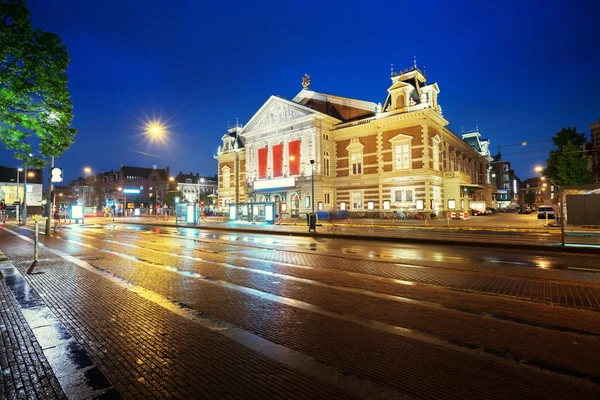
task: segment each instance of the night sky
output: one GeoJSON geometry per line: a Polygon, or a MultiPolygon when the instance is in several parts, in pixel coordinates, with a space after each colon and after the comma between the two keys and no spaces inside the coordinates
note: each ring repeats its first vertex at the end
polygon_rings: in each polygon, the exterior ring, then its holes
{"type": "MultiPolygon", "coordinates": [[[[525,140],[531,143],[527,147],[509,146],[502,148],[503,158],[510,160],[522,180],[533,175],[533,167],[545,160],[551,136],[563,126],[574,126],[589,135],[589,125],[600,118],[600,29],[595,20],[600,10],[596,2],[521,1],[333,2],[244,2],[181,0],[95,1],[75,0],[27,0],[35,27],[59,34],[68,49],[72,61],[68,72],[75,110],[74,126],[79,130],[75,145],[55,162],[65,169],[67,180],[82,175],[83,166],[90,166],[95,172],[119,168],[119,163],[142,166],[170,166],[172,170],[214,175],[218,166],[213,158],[229,123],[246,123],[273,93],[291,99],[301,90],[301,76],[311,74],[313,90],[383,103],[390,85],[390,63],[398,70],[411,66],[416,55],[419,66],[425,65],[429,82],[438,82],[441,91],[439,102],[453,132],[478,128],[491,139],[493,154],[499,145],[512,145],[525,140]],[[150,143],[142,133],[145,119],[162,118],[172,131],[167,143],[150,143]],[[159,155],[161,159],[141,155],[133,150],[159,155]]],[[[0,147],[0,164],[16,165],[11,154],[0,147]]]]}

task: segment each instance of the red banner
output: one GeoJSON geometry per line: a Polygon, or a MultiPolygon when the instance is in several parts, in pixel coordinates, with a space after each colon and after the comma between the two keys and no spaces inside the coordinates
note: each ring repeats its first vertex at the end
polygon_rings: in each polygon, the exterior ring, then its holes
{"type": "Polygon", "coordinates": [[[289,142],[288,146],[289,150],[289,172],[291,176],[300,174],[300,139],[295,141],[289,142]]]}
{"type": "Polygon", "coordinates": [[[283,144],[279,144],[272,147],[273,151],[273,178],[283,177],[283,144]]]}
{"type": "Polygon", "coordinates": [[[259,148],[258,151],[258,178],[260,179],[264,179],[268,177],[268,148],[264,147],[266,148],[259,148]]]}

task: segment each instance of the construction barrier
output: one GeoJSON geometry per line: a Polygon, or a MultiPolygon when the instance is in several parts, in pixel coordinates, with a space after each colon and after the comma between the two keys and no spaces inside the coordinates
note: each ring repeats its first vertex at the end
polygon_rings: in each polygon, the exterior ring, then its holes
{"type": "Polygon", "coordinates": [[[469,213],[467,212],[447,212],[447,219],[458,219],[465,220],[469,219],[469,213]]]}

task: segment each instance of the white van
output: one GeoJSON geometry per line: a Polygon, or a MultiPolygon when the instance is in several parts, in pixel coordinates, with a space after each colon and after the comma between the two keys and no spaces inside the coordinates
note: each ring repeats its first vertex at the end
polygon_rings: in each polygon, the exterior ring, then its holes
{"type": "Polygon", "coordinates": [[[551,219],[555,219],[555,214],[554,207],[552,206],[544,205],[538,207],[538,219],[547,219],[545,218],[551,219]]]}

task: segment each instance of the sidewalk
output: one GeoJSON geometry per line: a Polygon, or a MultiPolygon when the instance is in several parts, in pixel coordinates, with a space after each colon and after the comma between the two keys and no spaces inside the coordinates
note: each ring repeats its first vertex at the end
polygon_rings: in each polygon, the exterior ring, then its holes
{"type": "MultiPolygon", "coordinates": [[[[238,331],[230,326],[221,326],[211,321],[211,317],[195,312],[168,299],[112,275],[82,260],[90,250],[82,250],[79,259],[55,249],[63,243],[52,237],[44,237],[45,247],[39,248],[43,266],[36,267],[39,274],[27,275],[27,279],[65,326],[65,331],[75,339],[114,386],[108,398],[158,398],[237,398],[260,399],[272,398],[301,399],[309,398],[320,399],[348,398],[337,387],[290,368],[228,337],[238,331]]],[[[1,229],[2,249],[13,262],[17,270],[23,273],[31,262],[31,244],[1,229]]],[[[87,399],[91,396],[67,396],[76,399],[87,399]]],[[[116,266],[119,260],[111,260],[116,266]]],[[[35,396],[22,396],[29,399],[35,396]]]]}
{"type": "MultiPolygon", "coordinates": [[[[584,230],[566,232],[565,239],[567,246],[561,246],[560,230],[529,231],[480,227],[476,228],[448,228],[441,225],[425,227],[423,222],[420,226],[365,225],[331,223],[327,222],[319,224],[316,233],[309,233],[306,225],[303,220],[298,220],[296,225],[287,223],[277,224],[254,224],[242,222],[219,221],[218,217],[212,217],[196,226],[179,226],[190,228],[261,234],[290,235],[301,236],[346,239],[350,237],[360,239],[393,242],[408,242],[428,244],[479,246],[500,248],[567,252],[600,254],[600,232],[584,230]]],[[[114,224],[128,224],[176,227],[174,218],[166,220],[149,217],[139,217],[135,218],[116,218],[114,224]]],[[[109,224],[114,222],[98,218],[94,224],[109,224]]]]}
{"type": "Polygon", "coordinates": [[[32,330],[27,323],[15,299],[7,285],[7,279],[11,278],[5,275],[10,264],[4,255],[0,253],[0,293],[0,324],[1,334],[0,363],[2,371],[0,375],[0,398],[5,399],[38,398],[67,399],[60,386],[32,330]]]}

